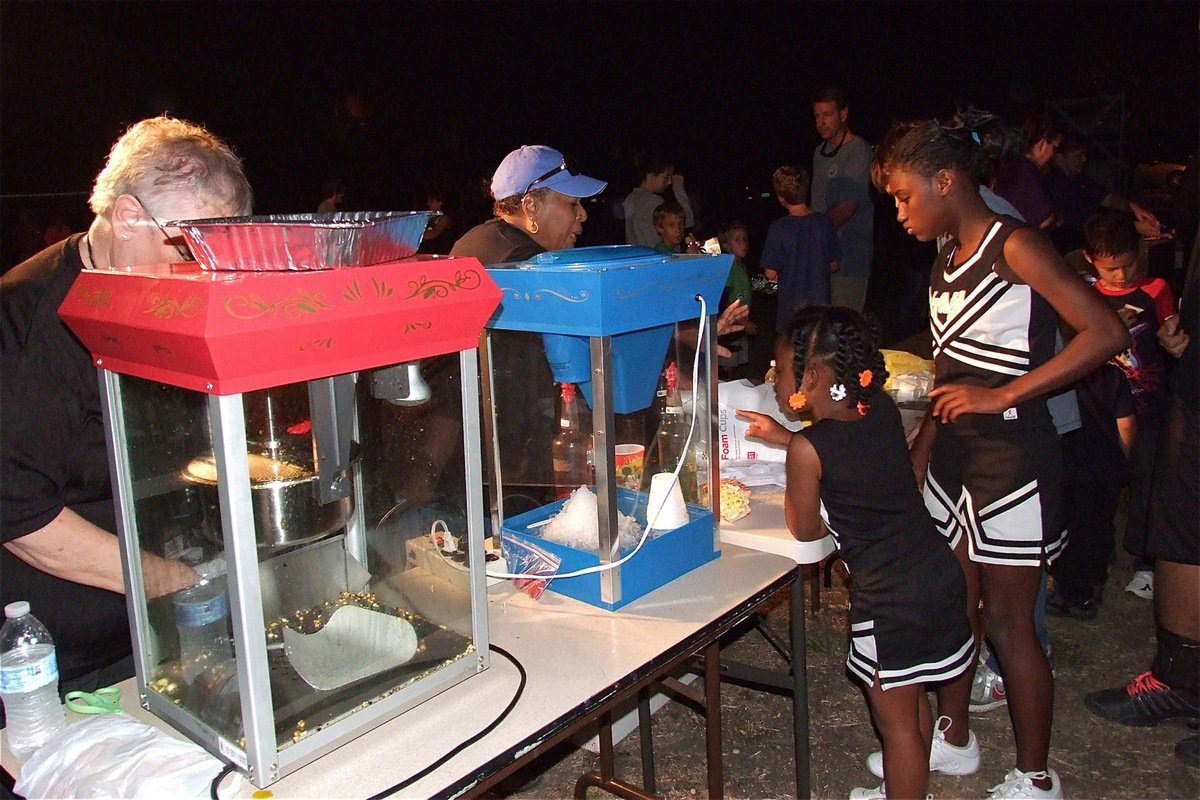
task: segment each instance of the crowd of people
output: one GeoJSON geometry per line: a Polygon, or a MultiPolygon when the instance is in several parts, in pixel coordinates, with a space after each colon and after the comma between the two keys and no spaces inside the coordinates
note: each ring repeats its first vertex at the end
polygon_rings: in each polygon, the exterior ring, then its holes
{"type": "MultiPolygon", "coordinates": [[[[627,243],[670,253],[696,253],[710,233],[734,259],[718,321],[725,375],[755,375],[763,342],[777,362],[776,392],[783,407],[811,413],[816,423],[794,436],[764,415],[753,415],[752,433],[788,447],[786,520],[799,539],[833,534],[851,575],[849,673],[863,684],[883,747],[865,765],[885,782],[852,798],[925,797],[930,770],[962,775],[979,770],[981,743],[970,729],[969,712],[1009,706],[1017,761],[992,790],[991,797],[1063,797],[1062,781],[1049,764],[1054,684],[1044,614],[1093,619],[1103,598],[1122,487],[1130,486],[1123,543],[1140,561],[1127,589],[1154,600],[1158,653],[1151,668],[1125,686],[1088,695],[1087,709],[1118,724],[1145,725],[1200,716],[1200,546],[1197,256],[1183,276],[1149,276],[1139,255],[1142,237],[1162,235],[1165,226],[1142,206],[1101,187],[1081,172],[1086,150],[1045,115],[1018,128],[987,112],[964,108],[951,118],[898,123],[875,148],[850,128],[846,96],[831,87],[813,97],[812,114],[820,140],[809,165],[783,164],[771,176],[781,215],[767,230],[758,265],[751,265],[747,225],[736,220],[703,222],[671,155],[652,149],[638,159],[638,183],[619,205],[627,243]],[[927,418],[906,437],[895,405],[882,387],[887,377],[869,301],[876,202],[889,202],[907,236],[939,245],[928,283],[928,317],[936,377],[927,418]],[[760,302],[774,307],[770,318],[751,313],[760,302]],[[925,691],[936,692],[936,718],[925,691]]],[[[115,143],[91,195],[92,223],[7,272],[0,283],[1,432],[0,523],[3,603],[31,599],[58,644],[61,691],[98,688],[133,674],[98,389],[90,356],[56,316],[58,306],[81,270],[136,266],[191,257],[166,220],[248,214],[252,195],[240,161],[226,142],[190,123],[161,116],[135,124],[115,143]]],[[[505,155],[490,181],[493,217],[473,227],[431,224],[434,250],[498,265],[577,245],[589,216],[584,201],[606,190],[606,182],[580,174],[553,147],[530,144],[505,155]]],[[[148,595],[176,592],[199,578],[181,563],[143,552],[148,595]]],[[[554,391],[548,373],[528,382],[528,365],[507,362],[499,346],[496,367],[534,391],[554,391]]],[[[337,210],[346,187],[330,181],[320,210],[337,210]]],[[[1179,758],[1197,764],[1197,737],[1180,742],[1179,758]]],[[[427,208],[440,212],[446,195],[431,190],[427,208]]]]}

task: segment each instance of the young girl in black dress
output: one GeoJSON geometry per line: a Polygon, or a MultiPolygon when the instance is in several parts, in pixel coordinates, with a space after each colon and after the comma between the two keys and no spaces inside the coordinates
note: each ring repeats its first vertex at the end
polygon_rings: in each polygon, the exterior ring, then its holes
{"type": "Polygon", "coordinates": [[[738,414],[751,420],[749,434],[787,447],[785,514],[791,531],[799,540],[816,540],[829,533],[835,538],[851,578],[850,611],[851,644],[846,666],[865,685],[871,716],[882,739],[886,789],[854,789],[850,798],[924,798],[927,790],[930,741],[935,732],[924,685],[947,681],[966,673],[974,658],[974,641],[965,611],[966,589],[962,571],[926,511],[913,474],[900,414],[891,397],[880,389],[887,378],[884,361],[861,315],[847,307],[809,306],[797,311],[777,343],[776,393],[782,406],[810,410],[815,424],[794,435],[769,416],[739,410],[738,414]]]}

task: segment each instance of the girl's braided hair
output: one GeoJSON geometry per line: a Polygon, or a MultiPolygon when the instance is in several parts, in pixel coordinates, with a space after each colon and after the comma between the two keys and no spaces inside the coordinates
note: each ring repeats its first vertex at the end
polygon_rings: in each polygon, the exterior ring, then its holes
{"type": "Polygon", "coordinates": [[[799,308],[783,332],[792,346],[794,370],[798,380],[809,361],[817,360],[827,364],[834,372],[836,382],[844,385],[851,405],[869,406],[871,399],[887,380],[888,376],[883,356],[878,347],[879,330],[877,325],[852,309],[840,306],[824,306],[816,305],[799,308]],[[870,372],[865,387],[862,379],[866,370],[870,372]]]}
{"type": "Polygon", "coordinates": [[[947,120],[934,119],[910,124],[907,131],[892,149],[885,166],[885,171],[901,168],[928,177],[941,169],[960,168],[978,184],[989,184],[998,173],[1023,156],[1021,132],[1005,123],[998,115],[968,106],[947,120]]]}

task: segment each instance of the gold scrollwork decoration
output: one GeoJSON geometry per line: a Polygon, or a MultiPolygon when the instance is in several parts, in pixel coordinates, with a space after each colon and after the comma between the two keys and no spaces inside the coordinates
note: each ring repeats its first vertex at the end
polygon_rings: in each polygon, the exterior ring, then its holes
{"type": "Polygon", "coordinates": [[[430,278],[426,275],[422,275],[418,280],[409,281],[408,286],[413,291],[404,299],[410,299],[419,296],[423,299],[439,299],[447,297],[452,291],[462,290],[469,291],[478,288],[482,283],[479,271],[475,270],[457,270],[452,280],[437,278],[430,278]]]}
{"type": "Polygon", "coordinates": [[[194,295],[181,299],[173,297],[155,295],[150,298],[149,307],[145,309],[144,313],[150,314],[161,319],[169,319],[173,317],[193,318],[199,313],[203,306],[203,302],[199,297],[194,295]]]}
{"type": "Polygon", "coordinates": [[[94,308],[102,308],[112,306],[112,294],[111,290],[105,289],[99,289],[89,290],[83,287],[78,287],[74,292],[77,301],[82,305],[94,308]]]}
{"type": "Polygon", "coordinates": [[[300,351],[303,352],[310,349],[319,348],[328,350],[332,348],[332,337],[322,337],[300,345],[300,351]]]}
{"type": "Polygon", "coordinates": [[[432,328],[432,321],[415,321],[406,323],[403,333],[407,334],[415,330],[426,330],[432,328]]]}
{"type": "MultiPolygon", "coordinates": [[[[372,288],[376,297],[381,298],[386,298],[394,294],[394,289],[385,281],[372,276],[372,288]]],[[[343,293],[343,298],[350,302],[356,302],[363,299],[363,292],[359,285],[358,280],[354,278],[343,293]]]]}
{"type": "Polygon", "coordinates": [[[254,292],[227,298],[224,305],[227,313],[235,318],[247,320],[271,314],[276,314],[289,318],[295,318],[305,315],[314,315],[333,307],[325,299],[324,293],[319,291],[306,291],[280,298],[269,303],[254,292]]]}
{"type": "Polygon", "coordinates": [[[394,292],[393,288],[386,283],[388,282],[372,277],[372,281],[377,297],[383,298],[390,297],[394,292]]]}

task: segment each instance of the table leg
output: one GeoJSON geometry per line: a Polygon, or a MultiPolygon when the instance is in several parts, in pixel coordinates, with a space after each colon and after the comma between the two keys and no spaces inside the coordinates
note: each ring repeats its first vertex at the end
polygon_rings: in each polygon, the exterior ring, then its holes
{"type": "Polygon", "coordinates": [[[790,595],[791,599],[790,618],[792,656],[791,660],[796,787],[797,800],[810,800],[811,792],[809,721],[806,664],[806,626],[803,579],[799,578],[791,584],[790,595]]]}
{"type": "Polygon", "coordinates": [[[721,677],[719,641],[714,641],[704,649],[705,719],[705,728],[708,775],[708,797],[719,800],[723,797],[723,775],[721,725],[720,681],[721,677]]]}
{"type": "Polygon", "coordinates": [[[638,691],[638,705],[640,752],[642,768],[642,786],[651,794],[656,793],[656,780],[652,733],[650,698],[651,690],[649,686],[638,691]]]}
{"type": "Polygon", "coordinates": [[[606,712],[600,717],[598,735],[600,747],[600,770],[587,773],[577,779],[573,792],[575,800],[585,800],[589,788],[596,787],[625,800],[657,800],[657,795],[615,777],[615,757],[612,734],[612,717],[610,712],[606,712]]]}

